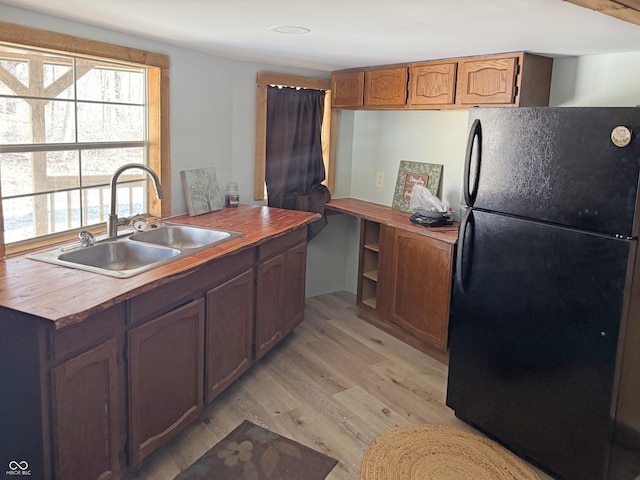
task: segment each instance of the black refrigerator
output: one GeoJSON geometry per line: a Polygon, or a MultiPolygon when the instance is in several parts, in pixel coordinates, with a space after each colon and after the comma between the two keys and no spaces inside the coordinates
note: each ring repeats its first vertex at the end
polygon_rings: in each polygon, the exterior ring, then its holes
{"type": "Polygon", "coordinates": [[[640,263],[638,259],[640,144],[640,108],[568,108],[476,108],[471,110],[461,216],[450,327],[450,349],[447,403],[458,416],[555,477],[567,480],[640,480],[640,263]]]}

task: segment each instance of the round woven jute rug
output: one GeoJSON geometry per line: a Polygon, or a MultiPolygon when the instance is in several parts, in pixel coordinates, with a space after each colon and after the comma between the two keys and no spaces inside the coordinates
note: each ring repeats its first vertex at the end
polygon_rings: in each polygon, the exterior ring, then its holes
{"type": "Polygon", "coordinates": [[[393,429],[380,437],[366,450],[362,463],[361,480],[539,480],[537,473],[512,453],[492,440],[452,427],[433,425],[414,425],[393,429]]]}

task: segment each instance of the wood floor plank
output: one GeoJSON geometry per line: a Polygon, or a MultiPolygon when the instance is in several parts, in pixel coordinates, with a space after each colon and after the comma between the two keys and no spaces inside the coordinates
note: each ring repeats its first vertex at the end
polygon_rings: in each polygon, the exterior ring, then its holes
{"type": "MultiPolygon", "coordinates": [[[[346,292],[337,292],[307,299],[304,321],[285,339],[209,405],[199,419],[149,457],[129,476],[127,480],[171,480],[246,419],[337,459],[338,463],[326,480],[359,480],[362,457],[368,445],[378,437],[396,426],[427,423],[449,425],[475,432],[473,428],[455,417],[454,412],[445,405],[447,373],[447,366],[382,331],[359,317],[354,295],[346,292]]],[[[553,480],[548,476],[538,471],[542,480],[553,480]]]]}
{"type": "MultiPolygon", "coordinates": [[[[364,422],[369,422],[375,432],[390,430],[397,427],[409,425],[412,423],[406,417],[398,413],[387,403],[383,402],[378,398],[359,386],[355,386],[336,394],[333,397],[350,410],[353,414],[364,422]]],[[[373,441],[378,437],[376,436],[370,441],[373,441]]]]}

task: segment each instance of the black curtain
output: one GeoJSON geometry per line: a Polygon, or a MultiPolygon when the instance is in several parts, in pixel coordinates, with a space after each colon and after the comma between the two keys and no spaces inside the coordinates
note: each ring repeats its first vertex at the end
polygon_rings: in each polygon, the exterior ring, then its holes
{"type": "Polygon", "coordinates": [[[266,159],[266,183],[269,206],[288,209],[309,211],[322,214],[323,218],[308,226],[308,239],[312,238],[327,224],[323,206],[330,200],[329,190],[321,183],[325,178],[321,136],[325,91],[269,86],[267,98],[266,159]]]}

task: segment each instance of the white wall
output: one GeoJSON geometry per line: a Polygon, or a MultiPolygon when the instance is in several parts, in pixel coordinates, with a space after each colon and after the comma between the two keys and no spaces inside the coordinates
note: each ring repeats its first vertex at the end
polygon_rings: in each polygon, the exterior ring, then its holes
{"type": "MultiPolygon", "coordinates": [[[[354,285],[357,278],[357,270],[358,220],[345,214],[328,215],[328,224],[308,245],[307,277],[306,292],[309,297],[331,292],[347,289],[347,285],[354,285]]],[[[337,140],[336,165],[336,183],[332,198],[347,197],[351,195],[352,164],[351,164],[354,111],[340,111],[339,116],[339,124],[340,130],[337,140]]],[[[355,292],[355,288],[351,287],[350,291],[355,292]]]]}
{"type": "Polygon", "coordinates": [[[640,106],[640,51],[630,53],[562,58],[554,60],[550,106],[640,106]]]}
{"type": "Polygon", "coordinates": [[[353,146],[351,196],[390,206],[393,199],[400,161],[404,160],[444,165],[440,191],[431,193],[441,196],[453,209],[458,209],[460,204],[460,181],[463,171],[468,115],[468,111],[358,111],[355,118],[353,146]],[[376,172],[384,173],[384,183],[382,189],[375,186],[376,172]]]}
{"type": "Polygon", "coordinates": [[[330,78],[330,72],[299,69],[225,59],[151,40],[0,4],[0,18],[4,21],[83,37],[169,55],[171,64],[170,75],[170,109],[172,202],[171,211],[173,215],[187,213],[186,204],[180,180],[180,170],[211,166],[215,167],[220,188],[233,179],[239,184],[241,202],[253,203],[253,187],[255,124],[256,74],[261,71],[326,78],[330,78]]]}

